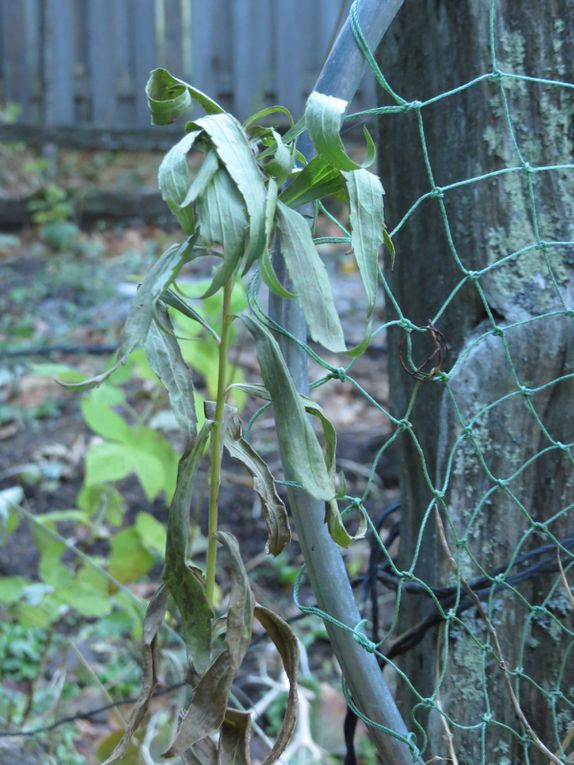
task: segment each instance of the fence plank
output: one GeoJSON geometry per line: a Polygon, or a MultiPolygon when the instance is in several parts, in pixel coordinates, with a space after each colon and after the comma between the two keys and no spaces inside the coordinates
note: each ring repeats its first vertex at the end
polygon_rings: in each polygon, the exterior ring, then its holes
{"type": "Polygon", "coordinates": [[[275,46],[277,58],[276,78],[278,89],[278,101],[292,112],[296,119],[302,110],[302,99],[303,65],[301,45],[300,24],[292,21],[305,17],[305,9],[303,3],[298,0],[294,0],[290,3],[286,3],[282,0],[276,0],[275,7],[275,46]]]}
{"type": "Polygon", "coordinates": [[[191,80],[194,85],[212,97],[217,98],[217,91],[215,71],[213,34],[214,28],[214,17],[210,0],[194,0],[192,4],[191,17],[191,42],[192,64],[191,80]]]}
{"type": "Polygon", "coordinates": [[[177,77],[182,77],[183,73],[182,40],[182,23],[181,0],[164,0],[165,48],[165,67],[177,77]]]}
{"type": "Polygon", "coordinates": [[[115,69],[115,54],[111,42],[113,38],[112,33],[113,16],[111,0],[100,0],[96,3],[92,0],[88,5],[88,11],[87,20],[89,25],[88,48],[88,58],[91,86],[91,107],[92,121],[96,124],[114,125],[116,114],[115,69]]]}
{"type": "Polygon", "coordinates": [[[233,4],[233,57],[232,64],[233,86],[233,111],[241,119],[245,119],[257,109],[262,108],[265,104],[265,94],[268,87],[268,79],[270,58],[269,53],[271,44],[269,6],[268,0],[236,0],[233,4]]]}
{"type": "Polygon", "coordinates": [[[45,9],[45,30],[43,42],[44,53],[43,57],[44,69],[44,120],[46,125],[63,125],[72,124],[75,119],[73,76],[74,68],[74,52],[72,35],[73,29],[73,15],[72,0],[46,0],[45,9]]]}
{"type": "Polygon", "coordinates": [[[0,5],[0,20],[2,39],[2,50],[3,56],[2,67],[4,79],[4,98],[7,103],[18,103],[22,110],[22,117],[26,116],[30,96],[28,84],[26,52],[27,37],[26,32],[26,7],[24,3],[9,2],[11,0],[3,0],[0,5]]]}
{"type": "Polygon", "coordinates": [[[157,56],[157,45],[155,27],[155,5],[154,0],[131,0],[131,12],[133,36],[133,50],[134,72],[133,84],[135,91],[135,110],[136,126],[141,127],[151,124],[145,94],[145,85],[149,76],[149,72],[158,65],[157,56]]]}

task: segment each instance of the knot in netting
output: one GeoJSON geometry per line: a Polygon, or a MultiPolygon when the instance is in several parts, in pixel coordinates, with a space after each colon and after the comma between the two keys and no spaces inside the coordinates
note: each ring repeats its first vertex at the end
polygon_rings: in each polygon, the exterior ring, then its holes
{"type": "Polygon", "coordinates": [[[367,637],[367,635],[362,631],[368,623],[368,619],[362,619],[355,627],[353,631],[353,637],[356,642],[369,653],[374,653],[377,649],[377,645],[367,637]]]}
{"type": "Polygon", "coordinates": [[[537,531],[545,535],[547,531],[547,527],[546,524],[538,521],[532,521],[531,524],[531,528],[535,531],[537,531]]]}
{"type": "Polygon", "coordinates": [[[522,385],[519,388],[520,394],[525,397],[529,397],[533,393],[532,389],[526,386],[522,385]]]}
{"type": "Polygon", "coordinates": [[[444,197],[444,190],[441,186],[436,186],[431,189],[430,196],[441,199],[444,197]]]}
{"type": "Polygon", "coordinates": [[[362,505],[362,501],[360,497],[353,497],[349,500],[352,507],[360,509],[362,505]]]}
{"type": "Polygon", "coordinates": [[[491,712],[485,712],[482,716],[483,723],[484,722],[488,724],[493,718],[493,716],[491,712]]]}
{"type": "Polygon", "coordinates": [[[423,105],[422,101],[418,100],[413,100],[413,101],[403,104],[403,112],[418,111],[421,109],[423,105]]]}
{"type": "Polygon", "coordinates": [[[341,382],[346,382],[347,380],[346,369],[343,367],[339,367],[335,368],[332,368],[329,374],[329,378],[338,380],[341,382]]]}
{"type": "Polygon", "coordinates": [[[413,426],[411,422],[407,419],[400,419],[396,424],[397,430],[402,431],[404,431],[411,430],[413,426]]]}

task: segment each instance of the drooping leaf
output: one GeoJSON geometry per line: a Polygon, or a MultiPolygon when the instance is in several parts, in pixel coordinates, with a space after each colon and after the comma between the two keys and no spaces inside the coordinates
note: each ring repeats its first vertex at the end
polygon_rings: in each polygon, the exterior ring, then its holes
{"type": "Polygon", "coordinates": [[[292,153],[283,141],[280,135],[274,130],[270,128],[269,134],[274,145],[272,153],[265,159],[263,164],[266,174],[277,179],[281,183],[288,177],[292,170],[293,166],[293,157],[292,153]]]}
{"type": "Polygon", "coordinates": [[[224,720],[221,730],[220,735],[219,751],[220,755],[219,765],[251,765],[250,750],[251,726],[251,717],[250,713],[228,708],[224,720]]]}
{"type": "Polygon", "coordinates": [[[219,336],[204,317],[176,293],[172,289],[163,291],[160,302],[176,310],[184,316],[200,324],[213,338],[217,343],[221,342],[219,336]]]}
{"type": "Polygon", "coordinates": [[[325,500],[332,499],[336,493],[334,481],[327,467],[320,445],[307,417],[301,398],[294,385],[278,345],[276,341],[265,327],[247,315],[241,317],[255,340],[256,350],[264,383],[269,393],[274,406],[277,435],[287,476],[291,480],[299,481],[305,490],[315,498],[325,500]]]}
{"type": "Polygon", "coordinates": [[[164,525],[152,515],[146,512],[139,512],[136,516],[135,527],[145,548],[152,552],[160,553],[163,556],[166,544],[166,531],[164,525]]]}
{"type": "Polygon", "coordinates": [[[166,309],[159,304],[156,307],[157,322],[152,323],[145,342],[145,349],[150,366],[167,390],[170,402],[175,418],[185,437],[185,450],[191,447],[197,435],[197,419],[195,410],[194,389],[191,370],[183,359],[178,341],[174,335],[171,320],[166,309]]]}
{"type": "Polygon", "coordinates": [[[7,604],[15,603],[19,601],[26,587],[30,584],[29,580],[21,576],[3,576],[0,580],[0,603],[7,604]]]}
{"type": "Polygon", "coordinates": [[[150,600],[143,623],[142,658],[142,686],[138,698],[131,711],[126,729],[122,738],[112,753],[102,765],[110,765],[124,755],[134,733],[137,729],[145,715],[157,683],[158,658],[157,641],[157,635],[161,627],[167,608],[168,591],[164,585],[160,585],[150,600]]]}
{"type": "Polygon", "coordinates": [[[275,481],[266,463],[253,447],[242,437],[241,423],[236,414],[231,414],[226,420],[226,426],[224,434],[224,443],[226,448],[231,456],[241,462],[253,477],[253,487],[261,500],[268,536],[266,547],[267,552],[277,556],[290,541],[291,537],[287,512],[283,502],[277,493],[275,486],[275,481]]]}
{"type": "Polygon", "coordinates": [[[226,548],[231,564],[231,590],[226,621],[226,628],[225,643],[229,648],[234,674],[236,674],[245,656],[251,640],[254,608],[254,599],[251,590],[248,576],[240,554],[237,540],[229,533],[218,531],[218,539],[226,548]]]}
{"type": "Polygon", "coordinates": [[[346,202],[347,198],[344,180],[341,171],[332,165],[322,156],[316,156],[301,170],[283,191],[280,196],[280,200],[285,204],[296,208],[323,198],[327,196],[334,196],[346,202]]]}
{"type": "Polygon", "coordinates": [[[367,297],[368,315],[372,314],[375,304],[378,281],[378,258],[380,249],[384,241],[384,217],[383,198],[384,190],[378,177],[366,170],[361,169],[343,173],[345,180],[349,197],[351,232],[351,242],[367,297]]]}
{"type": "Polygon", "coordinates": [[[360,164],[353,161],[346,153],[340,137],[340,131],[347,102],[338,98],[313,91],[307,101],[304,118],[306,126],[310,134],[318,154],[328,161],[331,165],[340,170],[352,170],[370,166],[374,161],[376,152],[374,143],[367,129],[363,129],[367,145],[367,155],[364,163],[360,164]]]}
{"type": "Polygon", "coordinates": [[[297,723],[297,674],[299,662],[299,652],[296,637],[287,623],[272,611],[259,605],[255,605],[255,616],[277,648],[283,664],[289,683],[289,691],[286,710],[280,730],[273,747],[271,751],[264,761],[262,765],[271,765],[279,759],[290,741],[297,723]]]}
{"type": "Polygon", "coordinates": [[[298,212],[279,202],[277,209],[277,220],[280,245],[288,271],[296,292],[312,338],[326,348],[335,352],[345,351],[345,343],[343,331],[336,309],[327,271],[314,244],[307,222],[298,212]]]}
{"type": "Polygon", "coordinates": [[[222,726],[225,715],[228,697],[235,674],[234,670],[233,661],[229,647],[225,645],[222,651],[215,659],[201,678],[195,689],[191,703],[181,722],[180,727],[172,743],[167,751],[163,753],[163,757],[173,757],[178,756],[212,734],[222,726]]]}
{"type": "Polygon", "coordinates": [[[205,94],[181,80],[172,76],[166,69],[158,68],[151,72],[146,87],[146,93],[153,124],[160,125],[169,124],[190,109],[194,100],[201,105],[207,113],[216,113],[224,111],[219,105],[205,94]]]}
{"type": "Polygon", "coordinates": [[[277,202],[278,186],[277,182],[274,178],[270,178],[268,185],[266,206],[265,229],[266,246],[259,260],[259,271],[264,282],[268,286],[271,291],[284,298],[288,299],[292,299],[297,296],[288,290],[280,283],[273,266],[269,251],[272,240],[277,202]]]}
{"type": "Polygon", "coordinates": [[[167,152],[162,161],[158,173],[158,183],[162,197],[178,221],[182,229],[186,234],[191,235],[196,227],[193,200],[186,201],[193,179],[188,162],[187,156],[196,141],[201,134],[201,130],[196,130],[187,134],[167,152]]]}
{"type": "Polygon", "coordinates": [[[205,591],[205,583],[202,576],[187,563],[187,548],[190,532],[190,521],[189,516],[193,489],[198,467],[206,446],[212,426],[212,422],[206,421],[198,435],[192,451],[181,458],[178,472],[177,487],[170,508],[168,523],[164,580],[181,614],[183,630],[190,660],[197,671],[202,673],[209,664],[211,645],[211,623],[212,613],[205,591]]]}
{"type": "Polygon", "coordinates": [[[261,254],[265,245],[265,216],[266,194],[264,179],[255,159],[247,138],[239,122],[228,113],[208,115],[194,122],[192,128],[204,130],[235,185],[242,196],[247,210],[249,221],[249,237],[246,255],[245,272],[252,264],[261,254]]]}
{"type": "Polygon", "coordinates": [[[105,372],[81,383],[60,383],[65,387],[69,387],[78,390],[87,390],[104,382],[120,365],[124,363],[131,352],[145,340],[151,324],[155,307],[163,291],[167,289],[189,257],[194,241],[193,237],[189,237],[182,245],[176,244],[166,250],[148,271],[132,302],[126,323],[123,328],[115,364],[105,372]]]}
{"type": "Polygon", "coordinates": [[[244,200],[227,171],[222,168],[213,179],[197,202],[196,212],[198,220],[200,240],[210,246],[216,243],[222,245],[223,263],[216,269],[208,289],[203,293],[202,298],[209,297],[217,292],[230,279],[246,249],[249,227],[249,220],[244,200]]]}
{"type": "Polygon", "coordinates": [[[181,203],[181,207],[185,207],[193,203],[203,194],[210,183],[220,169],[216,152],[212,150],[207,153],[200,168],[188,189],[186,195],[181,203]]]}

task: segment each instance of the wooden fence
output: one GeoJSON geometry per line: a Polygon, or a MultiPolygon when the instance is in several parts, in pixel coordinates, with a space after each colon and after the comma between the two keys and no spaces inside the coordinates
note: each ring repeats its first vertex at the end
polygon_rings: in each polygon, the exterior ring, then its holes
{"type": "MultiPolygon", "coordinates": [[[[16,135],[31,142],[50,141],[72,145],[102,145],[111,148],[138,148],[171,140],[168,128],[151,131],[144,89],[150,69],[163,65],[176,75],[195,84],[241,118],[266,105],[282,103],[299,116],[331,42],[341,12],[350,4],[342,0],[0,0],[0,103],[19,105],[17,125],[0,125],[0,138],[16,135]]],[[[374,104],[374,82],[366,79],[354,105],[360,108],[374,104]]]]}

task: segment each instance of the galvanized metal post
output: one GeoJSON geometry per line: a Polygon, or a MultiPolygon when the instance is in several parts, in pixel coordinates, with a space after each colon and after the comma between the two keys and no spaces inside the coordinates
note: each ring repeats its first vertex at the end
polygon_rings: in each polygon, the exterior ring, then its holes
{"type": "MultiPolygon", "coordinates": [[[[324,505],[300,490],[289,488],[290,506],[304,557],[307,573],[319,608],[353,629],[359,622],[360,616],[340,551],[329,535],[324,522],[324,505]]],[[[332,646],[356,705],[368,718],[405,738],[408,732],[375,657],[358,644],[352,633],[326,623],[332,646]]],[[[336,40],[315,86],[318,91],[347,100],[352,99],[365,69],[364,59],[356,44],[348,19],[336,40]]],[[[356,7],[359,22],[368,43],[372,49],[376,48],[404,0],[361,0],[356,7]]],[[[396,765],[410,765],[418,761],[407,744],[375,727],[370,729],[371,737],[385,763],[396,765]]],[[[300,340],[306,340],[306,325],[297,303],[271,295],[269,305],[271,317],[300,340]]],[[[307,361],[305,353],[294,343],[282,335],[277,338],[292,376],[299,390],[304,394],[308,389],[307,361]]],[[[284,262],[279,251],[274,258],[275,269],[283,283],[288,283],[284,262]]],[[[313,150],[304,135],[299,147],[309,156],[313,150]]]]}

